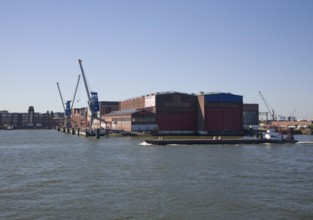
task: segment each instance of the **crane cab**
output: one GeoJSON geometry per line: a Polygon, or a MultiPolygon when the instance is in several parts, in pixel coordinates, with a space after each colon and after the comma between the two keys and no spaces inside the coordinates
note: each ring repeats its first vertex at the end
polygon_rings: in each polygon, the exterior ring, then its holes
{"type": "Polygon", "coordinates": [[[91,100],[89,104],[90,105],[90,109],[94,112],[98,112],[99,110],[99,104],[97,92],[91,92],[91,100]]]}

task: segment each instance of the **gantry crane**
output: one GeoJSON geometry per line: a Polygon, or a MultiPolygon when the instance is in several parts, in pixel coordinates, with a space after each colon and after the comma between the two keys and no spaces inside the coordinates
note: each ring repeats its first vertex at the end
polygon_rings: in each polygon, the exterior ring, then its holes
{"type": "Polygon", "coordinates": [[[87,81],[82,64],[82,60],[80,59],[78,59],[81,71],[83,78],[86,91],[88,100],[88,104],[90,113],[90,132],[92,132],[93,128],[93,120],[97,118],[98,118],[97,112],[98,114],[99,110],[99,105],[98,96],[97,92],[90,92],[89,88],[87,84],[87,81]]]}
{"type": "Polygon", "coordinates": [[[267,109],[269,114],[272,116],[272,120],[275,121],[277,118],[275,112],[270,106],[263,96],[260,90],[259,93],[267,109]]]}
{"type": "Polygon", "coordinates": [[[75,100],[76,95],[80,79],[80,75],[79,74],[74,94],[72,101],[69,100],[64,103],[62,94],[60,89],[59,82],[57,82],[57,85],[61,100],[64,111],[65,117],[65,127],[68,128],[70,127],[70,120],[71,114],[75,100]]]}

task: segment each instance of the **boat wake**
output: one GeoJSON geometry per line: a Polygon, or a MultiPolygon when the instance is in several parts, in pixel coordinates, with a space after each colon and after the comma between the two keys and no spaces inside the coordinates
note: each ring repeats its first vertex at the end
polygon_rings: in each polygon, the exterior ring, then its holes
{"type": "Polygon", "coordinates": [[[300,141],[298,142],[296,143],[298,144],[313,144],[313,141],[300,141]]]}
{"type": "Polygon", "coordinates": [[[153,145],[144,141],[143,141],[139,143],[139,145],[146,146],[153,145]]]}

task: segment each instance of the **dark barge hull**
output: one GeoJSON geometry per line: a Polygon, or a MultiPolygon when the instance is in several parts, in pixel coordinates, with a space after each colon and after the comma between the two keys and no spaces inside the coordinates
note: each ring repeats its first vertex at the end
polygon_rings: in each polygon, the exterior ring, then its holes
{"type": "Polygon", "coordinates": [[[252,139],[225,139],[221,140],[207,139],[145,139],[141,141],[144,143],[155,145],[166,145],[170,144],[185,145],[205,145],[203,144],[210,145],[221,145],[226,144],[224,145],[230,144],[228,145],[245,144],[251,144],[272,143],[278,144],[289,143],[295,143],[298,141],[280,140],[272,140],[252,139]]]}

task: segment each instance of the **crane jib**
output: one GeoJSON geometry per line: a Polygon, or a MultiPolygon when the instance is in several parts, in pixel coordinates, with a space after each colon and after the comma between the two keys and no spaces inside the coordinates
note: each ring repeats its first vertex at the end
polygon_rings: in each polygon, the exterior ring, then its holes
{"type": "Polygon", "coordinates": [[[98,96],[97,92],[88,92],[90,91],[88,87],[86,78],[82,64],[82,60],[78,60],[80,67],[84,82],[87,95],[88,99],[88,103],[90,112],[90,121],[89,126],[90,124],[90,130],[94,129],[93,128],[93,120],[99,116],[97,115],[100,109],[99,105],[98,96]]]}

